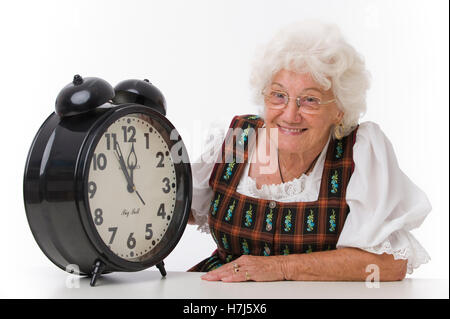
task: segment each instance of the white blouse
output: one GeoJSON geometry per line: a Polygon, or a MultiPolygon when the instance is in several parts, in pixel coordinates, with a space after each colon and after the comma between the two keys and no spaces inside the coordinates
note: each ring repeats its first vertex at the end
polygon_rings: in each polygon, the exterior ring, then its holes
{"type": "MultiPolygon", "coordinates": [[[[409,231],[420,226],[431,209],[431,205],[427,197],[399,168],[392,145],[378,125],[372,122],[364,122],[359,125],[353,150],[355,169],[347,186],[346,200],[350,210],[337,243],[337,249],[344,247],[353,247],[377,254],[389,253],[396,259],[408,259],[407,270],[409,275],[416,268],[430,260],[429,255],[409,231]]],[[[311,173],[281,184],[264,185],[258,190],[254,179],[248,176],[249,163],[247,163],[236,192],[247,196],[284,202],[317,201],[329,139],[321,153],[311,173]]],[[[206,144],[205,151],[199,159],[191,164],[193,180],[192,212],[199,230],[209,233],[208,214],[213,192],[209,185],[209,180],[215,162],[209,159],[216,159],[221,149],[223,138],[216,138],[206,144]]],[[[224,136],[225,129],[218,134],[224,136]]],[[[248,156],[254,156],[253,152],[248,156]]]]}

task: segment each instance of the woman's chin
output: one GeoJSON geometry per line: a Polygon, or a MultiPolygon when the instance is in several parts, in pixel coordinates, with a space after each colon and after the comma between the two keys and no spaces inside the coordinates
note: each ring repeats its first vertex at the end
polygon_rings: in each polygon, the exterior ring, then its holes
{"type": "Polygon", "coordinates": [[[302,148],[304,143],[301,142],[303,141],[292,141],[280,140],[278,146],[278,150],[284,152],[295,152],[295,150],[303,149],[302,148]]]}

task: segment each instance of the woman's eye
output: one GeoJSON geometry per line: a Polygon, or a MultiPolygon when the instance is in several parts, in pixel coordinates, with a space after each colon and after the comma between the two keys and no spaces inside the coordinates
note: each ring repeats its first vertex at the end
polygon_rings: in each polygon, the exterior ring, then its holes
{"type": "Polygon", "coordinates": [[[272,96],[277,97],[275,98],[280,98],[280,99],[284,98],[284,94],[279,92],[272,92],[272,96]]]}
{"type": "Polygon", "coordinates": [[[312,104],[319,104],[320,102],[320,100],[318,98],[310,96],[306,96],[305,99],[306,102],[312,104]]]}

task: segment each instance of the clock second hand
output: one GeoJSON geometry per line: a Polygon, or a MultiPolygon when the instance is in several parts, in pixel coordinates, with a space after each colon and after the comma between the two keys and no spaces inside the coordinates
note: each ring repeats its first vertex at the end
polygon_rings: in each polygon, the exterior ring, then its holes
{"type": "Polygon", "coordinates": [[[127,170],[122,154],[120,147],[117,141],[115,143],[115,150],[116,150],[115,154],[118,160],[122,170],[124,174],[127,181],[127,189],[130,188],[134,191],[135,191],[137,195],[143,204],[144,206],[145,204],[145,203],[137,190],[130,177],[127,170]]]}
{"type": "Polygon", "coordinates": [[[134,186],[133,186],[136,193],[142,202],[144,206],[145,204],[145,203],[139,193],[134,186]]]}

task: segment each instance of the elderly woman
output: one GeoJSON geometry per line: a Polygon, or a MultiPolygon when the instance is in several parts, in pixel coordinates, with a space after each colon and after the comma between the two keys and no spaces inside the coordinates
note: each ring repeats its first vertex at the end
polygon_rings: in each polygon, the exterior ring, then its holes
{"type": "Polygon", "coordinates": [[[189,224],[198,224],[200,229],[210,233],[217,244],[217,251],[188,271],[208,272],[201,279],[216,281],[275,281],[284,280],[363,281],[374,272],[380,281],[399,281],[421,264],[428,262],[429,256],[409,231],[421,224],[431,209],[427,196],[400,170],[391,144],[378,125],[372,122],[358,123],[366,108],[366,92],[369,86],[369,76],[361,56],[344,40],[336,26],[313,22],[292,25],[280,31],[260,54],[254,65],[251,80],[257,102],[264,106],[261,115],[234,116],[225,139],[209,146],[205,153],[212,153],[216,160],[211,163],[202,160],[192,165],[194,180],[194,193],[189,224]]]}

